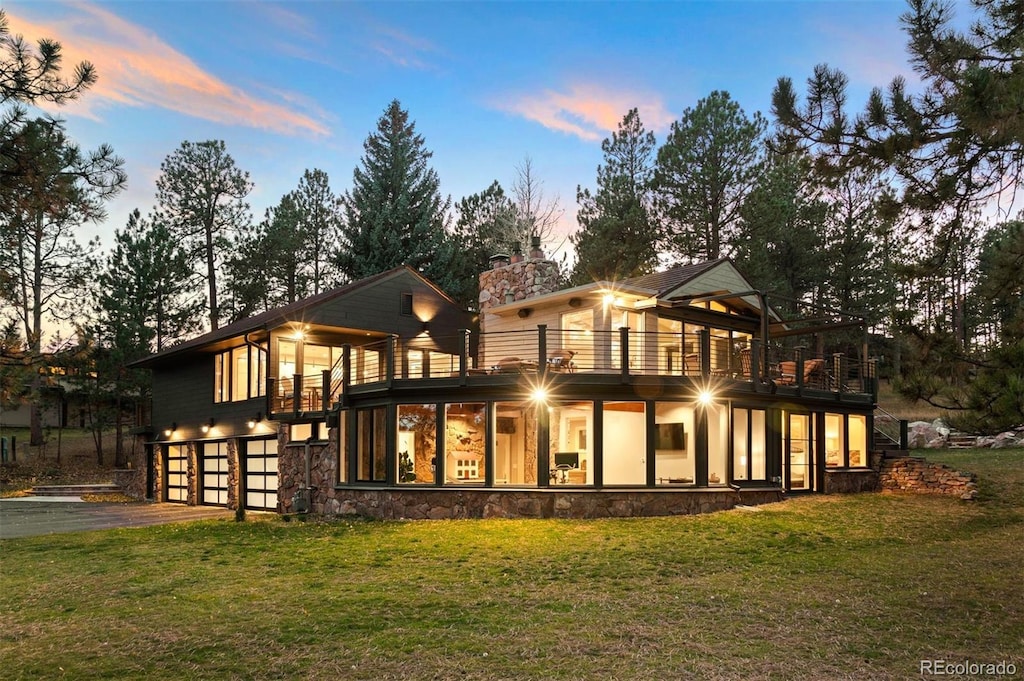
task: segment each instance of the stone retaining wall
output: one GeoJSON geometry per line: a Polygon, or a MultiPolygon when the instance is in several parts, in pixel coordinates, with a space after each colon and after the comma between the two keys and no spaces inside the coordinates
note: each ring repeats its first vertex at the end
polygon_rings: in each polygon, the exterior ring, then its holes
{"type": "Polygon", "coordinates": [[[945,465],[931,462],[919,457],[903,457],[883,460],[879,478],[881,489],[956,496],[966,500],[974,500],[977,496],[976,476],[971,473],[957,471],[945,465]]]}

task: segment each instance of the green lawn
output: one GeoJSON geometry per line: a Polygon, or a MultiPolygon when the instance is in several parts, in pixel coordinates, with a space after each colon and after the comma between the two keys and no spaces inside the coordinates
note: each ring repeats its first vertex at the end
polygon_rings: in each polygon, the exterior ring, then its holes
{"type": "Polygon", "coordinates": [[[290,522],[275,519],[215,522],[13,540],[0,542],[0,677],[29,678],[219,679],[766,679],[904,679],[918,676],[920,658],[983,662],[1012,661],[1024,675],[1024,450],[932,453],[936,457],[981,474],[982,501],[888,494],[799,498],[772,506],[692,517],[588,521],[290,522]]]}

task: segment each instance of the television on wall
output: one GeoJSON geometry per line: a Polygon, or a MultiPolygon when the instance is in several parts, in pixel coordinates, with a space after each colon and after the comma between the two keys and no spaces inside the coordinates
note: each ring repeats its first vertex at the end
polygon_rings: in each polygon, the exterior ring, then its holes
{"type": "Polygon", "coordinates": [[[660,450],[686,450],[686,445],[685,432],[683,423],[662,423],[655,426],[655,449],[660,450]]]}

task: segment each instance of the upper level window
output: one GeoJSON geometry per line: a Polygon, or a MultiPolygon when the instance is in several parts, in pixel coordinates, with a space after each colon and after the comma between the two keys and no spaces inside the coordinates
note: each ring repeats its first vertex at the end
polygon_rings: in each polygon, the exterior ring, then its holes
{"type": "Polygon", "coordinates": [[[413,293],[401,293],[401,307],[400,311],[402,315],[410,316],[413,315],[413,293]]]}
{"type": "Polygon", "coordinates": [[[264,396],[266,387],[267,353],[266,349],[245,345],[218,354],[214,357],[215,365],[215,374],[214,399],[215,403],[245,400],[264,396]]]}

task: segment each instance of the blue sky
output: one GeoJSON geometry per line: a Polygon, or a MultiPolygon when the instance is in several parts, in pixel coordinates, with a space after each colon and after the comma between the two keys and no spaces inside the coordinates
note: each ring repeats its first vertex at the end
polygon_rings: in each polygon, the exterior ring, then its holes
{"type": "Polygon", "coordinates": [[[670,123],[712,90],[727,90],[749,115],[758,110],[768,117],[771,91],[779,76],[793,77],[800,93],[815,64],[826,62],[850,76],[852,110],[859,110],[870,88],[901,74],[915,81],[906,59],[905,40],[898,19],[906,4],[895,1],[777,1],[755,2],[374,2],[4,2],[13,33],[61,40],[68,65],[86,58],[96,65],[101,79],[80,101],[59,109],[72,137],[87,149],[108,142],[126,161],[130,187],[110,205],[106,222],[91,228],[107,247],[133,208],[151,209],[160,162],[185,140],[221,139],[256,185],[250,200],[256,218],[296,186],[304,168],[325,169],[337,194],[348,189],[366,137],[391,99],[398,98],[424,137],[445,193],[455,200],[486,188],[495,179],[508,189],[527,155],[548,199],[558,198],[564,211],[562,232],[575,231],[576,185],[593,186],[602,142],[632,106],[662,143],[670,123]]]}

